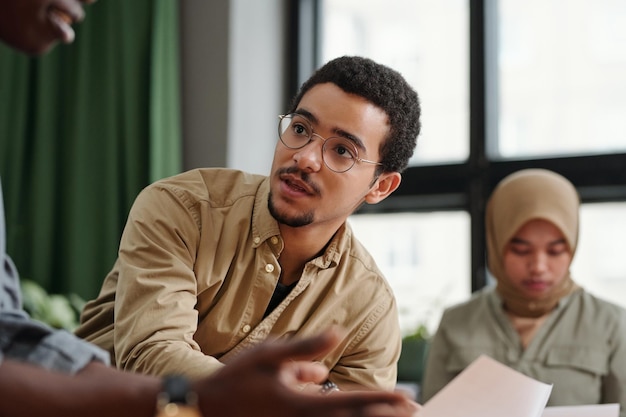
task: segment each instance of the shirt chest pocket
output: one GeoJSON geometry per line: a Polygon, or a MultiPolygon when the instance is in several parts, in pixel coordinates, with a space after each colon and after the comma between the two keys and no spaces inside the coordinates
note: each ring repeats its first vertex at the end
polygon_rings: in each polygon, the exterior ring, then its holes
{"type": "Polygon", "coordinates": [[[474,361],[481,355],[485,355],[502,362],[501,356],[495,350],[488,347],[483,347],[479,348],[473,347],[462,347],[464,348],[455,349],[450,356],[446,364],[446,371],[457,375],[474,361]]]}
{"type": "Polygon", "coordinates": [[[597,347],[592,347],[567,346],[563,347],[555,347],[550,350],[546,359],[546,367],[555,368],[571,369],[597,376],[602,376],[608,374],[608,354],[604,349],[597,347]]]}

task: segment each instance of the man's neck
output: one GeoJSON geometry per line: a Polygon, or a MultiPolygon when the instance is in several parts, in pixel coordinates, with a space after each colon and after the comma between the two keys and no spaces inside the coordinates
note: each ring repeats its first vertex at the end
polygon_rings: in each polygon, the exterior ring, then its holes
{"type": "Polygon", "coordinates": [[[283,225],[280,225],[281,236],[284,242],[284,248],[280,256],[279,261],[282,270],[280,282],[286,285],[290,285],[299,279],[306,263],[321,254],[338,229],[322,228],[318,226],[307,226],[295,228],[283,225]]]}

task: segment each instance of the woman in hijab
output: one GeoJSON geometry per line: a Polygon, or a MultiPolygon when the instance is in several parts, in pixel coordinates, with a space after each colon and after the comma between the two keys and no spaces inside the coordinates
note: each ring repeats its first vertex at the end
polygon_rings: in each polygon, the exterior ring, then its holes
{"type": "Polygon", "coordinates": [[[488,202],[486,210],[486,230],[488,267],[496,283],[474,294],[470,300],[445,311],[430,347],[422,390],[422,402],[427,401],[481,354],[485,354],[502,363],[537,380],[554,385],[547,405],[574,405],[612,403],[621,403],[621,417],[626,417],[626,310],[591,295],[573,281],[569,269],[576,250],[579,225],[579,197],[573,185],[561,175],[542,169],[527,169],[511,174],[498,184],[488,202]]]}

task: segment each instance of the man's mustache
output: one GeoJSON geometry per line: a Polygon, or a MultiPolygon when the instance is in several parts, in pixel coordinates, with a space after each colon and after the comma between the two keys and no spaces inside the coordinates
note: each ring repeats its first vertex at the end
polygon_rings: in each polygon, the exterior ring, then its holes
{"type": "Polygon", "coordinates": [[[301,181],[308,185],[316,194],[321,194],[320,189],[317,184],[312,181],[310,177],[310,174],[302,170],[295,166],[290,166],[292,167],[280,168],[278,171],[278,176],[285,174],[295,175],[299,177],[301,181]]]}

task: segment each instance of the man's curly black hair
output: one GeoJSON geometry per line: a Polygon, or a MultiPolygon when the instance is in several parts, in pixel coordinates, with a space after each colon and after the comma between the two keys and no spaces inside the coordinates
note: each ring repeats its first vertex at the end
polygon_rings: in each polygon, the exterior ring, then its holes
{"type": "Polygon", "coordinates": [[[415,91],[397,71],[367,58],[354,56],[343,56],[330,61],[317,70],[307,81],[303,83],[293,101],[291,112],[295,111],[305,93],[316,85],[329,82],[335,84],[347,93],[358,95],[385,111],[389,119],[390,129],[388,138],[383,142],[379,151],[382,165],[379,169],[383,172],[402,172],[408,165],[409,160],[413,154],[421,127],[420,117],[421,111],[418,95],[415,91]]]}

